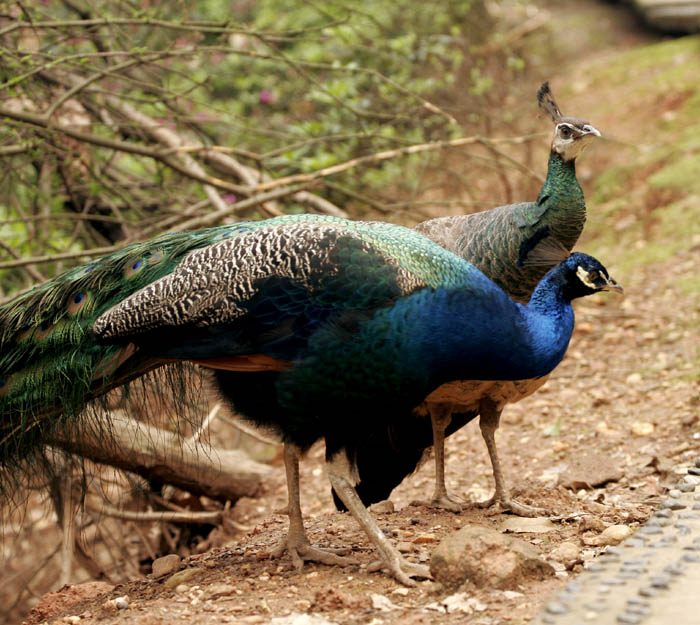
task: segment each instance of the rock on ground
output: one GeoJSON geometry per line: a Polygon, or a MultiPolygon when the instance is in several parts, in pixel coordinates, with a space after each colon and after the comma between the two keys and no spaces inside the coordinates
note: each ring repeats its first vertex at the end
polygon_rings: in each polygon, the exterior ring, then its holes
{"type": "Polygon", "coordinates": [[[531,545],[517,538],[503,535],[498,531],[483,527],[467,526],[447,537],[441,542],[433,553],[430,562],[430,569],[434,579],[449,590],[454,590],[468,580],[477,586],[504,589],[514,589],[525,578],[541,579],[554,573],[553,568],[541,559],[531,545]]]}

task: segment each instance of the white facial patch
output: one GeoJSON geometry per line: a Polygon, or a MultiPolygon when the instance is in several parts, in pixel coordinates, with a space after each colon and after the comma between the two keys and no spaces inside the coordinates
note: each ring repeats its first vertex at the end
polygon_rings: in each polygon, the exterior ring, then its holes
{"type": "Polygon", "coordinates": [[[592,289],[596,289],[600,288],[594,284],[589,278],[589,273],[582,267],[578,265],[576,272],[577,275],[583,284],[592,289]]]}

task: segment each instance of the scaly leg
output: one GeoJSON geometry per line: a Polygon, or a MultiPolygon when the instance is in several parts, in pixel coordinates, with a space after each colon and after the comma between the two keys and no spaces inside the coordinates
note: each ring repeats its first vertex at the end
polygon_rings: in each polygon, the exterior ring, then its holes
{"type": "Polygon", "coordinates": [[[294,567],[298,570],[302,570],[304,561],[314,561],[331,565],[343,565],[358,564],[353,558],[340,557],[338,553],[347,553],[347,549],[336,551],[319,549],[311,545],[305,532],[300,505],[299,486],[299,451],[293,446],[285,443],[284,450],[284,457],[288,491],[288,502],[287,511],[289,518],[289,527],[287,536],[271,553],[271,557],[280,557],[286,550],[290,554],[294,567]]]}
{"type": "Polygon", "coordinates": [[[445,430],[451,421],[452,403],[430,403],[428,409],[431,419],[435,460],[435,489],[432,498],[426,502],[416,502],[431,508],[445,509],[457,513],[462,512],[462,506],[448,497],[445,482],[445,456],[444,452],[445,430]]]}
{"type": "Polygon", "coordinates": [[[495,484],[495,493],[488,501],[478,503],[479,507],[487,508],[495,505],[504,511],[510,511],[519,516],[528,517],[535,517],[548,514],[546,510],[522,504],[510,498],[503,476],[495,442],[495,433],[499,426],[500,417],[502,410],[497,404],[488,398],[483,398],[480,403],[480,428],[490,456],[495,484]]]}
{"type": "Polygon", "coordinates": [[[357,494],[354,487],[357,481],[345,452],[341,451],[327,461],[327,471],[331,485],[340,499],[355,518],[379,552],[381,558],[393,577],[401,583],[410,587],[416,584],[410,577],[431,578],[428,566],[407,562],[386,537],[368,511],[357,494]]]}

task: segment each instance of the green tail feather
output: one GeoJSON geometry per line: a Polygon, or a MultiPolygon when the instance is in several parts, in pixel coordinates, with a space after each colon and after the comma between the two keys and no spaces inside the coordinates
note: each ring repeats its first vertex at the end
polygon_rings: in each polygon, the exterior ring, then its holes
{"type": "MultiPolygon", "coordinates": [[[[75,268],[19,296],[0,308],[0,465],[4,470],[0,476],[0,491],[6,479],[22,460],[62,432],[69,437],[71,428],[105,427],[103,419],[84,419],[100,411],[90,404],[111,390],[131,382],[163,364],[144,357],[130,345],[98,345],[90,332],[96,318],[117,303],[152,282],[168,274],[192,251],[215,243],[219,240],[265,226],[298,221],[346,222],[333,217],[301,215],[284,217],[258,222],[245,222],[203,230],[162,235],[146,242],[133,244],[123,249],[75,268]]],[[[184,395],[191,384],[168,381],[175,391],[184,395]]]]}

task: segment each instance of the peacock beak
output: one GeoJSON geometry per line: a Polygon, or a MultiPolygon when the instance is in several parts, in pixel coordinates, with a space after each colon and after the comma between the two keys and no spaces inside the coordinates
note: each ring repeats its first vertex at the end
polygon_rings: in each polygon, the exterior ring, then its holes
{"type": "Polygon", "coordinates": [[[624,294],[624,290],[622,286],[616,281],[613,278],[609,277],[605,285],[601,287],[600,286],[601,290],[604,290],[616,292],[620,294],[624,294]]]}
{"type": "Polygon", "coordinates": [[[583,128],[584,135],[590,135],[600,137],[601,133],[593,126],[589,124],[585,124],[583,128]]]}

